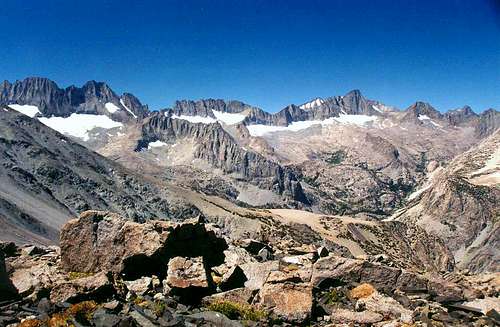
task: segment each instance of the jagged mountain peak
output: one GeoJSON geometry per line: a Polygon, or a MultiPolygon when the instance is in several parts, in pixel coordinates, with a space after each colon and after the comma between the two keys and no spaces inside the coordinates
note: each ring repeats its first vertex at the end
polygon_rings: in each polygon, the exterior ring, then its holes
{"type": "Polygon", "coordinates": [[[425,116],[434,119],[442,119],[443,115],[429,103],[421,101],[418,101],[406,109],[407,113],[414,117],[420,117],[425,116]]]}
{"type": "Polygon", "coordinates": [[[75,113],[79,113],[99,115],[107,115],[118,121],[124,121],[146,116],[148,111],[147,106],[142,105],[138,99],[134,97],[132,99],[130,94],[120,97],[104,82],[100,82],[92,80],[85,83],[81,88],[74,85],[69,86],[64,89],[59,87],[54,81],[44,77],[29,77],[22,80],[18,80],[13,83],[6,81],[0,84],[0,103],[5,104],[11,104],[35,106],[40,113],[40,115],[48,118],[53,117],[67,117],[75,113]],[[123,100],[129,103],[124,106],[123,100]],[[105,107],[109,103],[113,104],[105,107]]]}

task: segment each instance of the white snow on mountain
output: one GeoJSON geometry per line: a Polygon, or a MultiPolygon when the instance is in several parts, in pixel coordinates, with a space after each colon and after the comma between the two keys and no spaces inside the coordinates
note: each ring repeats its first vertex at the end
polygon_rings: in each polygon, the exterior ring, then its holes
{"type": "Polygon", "coordinates": [[[301,105],[299,108],[304,109],[311,109],[315,107],[317,107],[324,103],[323,99],[317,98],[311,101],[301,105]]]}
{"type": "Polygon", "coordinates": [[[120,99],[120,104],[135,118],[137,118],[136,114],[127,107],[122,99],[120,99]]]}
{"type": "Polygon", "coordinates": [[[245,119],[246,115],[237,113],[229,113],[213,110],[212,111],[217,120],[222,122],[228,125],[231,125],[239,123],[245,119]]]}
{"type": "Polygon", "coordinates": [[[121,109],[120,108],[114,104],[110,102],[109,102],[105,104],[105,108],[106,108],[108,112],[113,113],[114,113],[121,109]]]}
{"type": "Polygon", "coordinates": [[[167,144],[164,142],[157,140],[158,141],[150,142],[148,145],[148,149],[150,149],[158,147],[166,146],[167,144]]]}
{"type": "Polygon", "coordinates": [[[88,141],[89,137],[89,131],[95,128],[102,128],[107,129],[124,126],[123,124],[112,120],[108,117],[104,115],[78,114],[75,113],[68,117],[52,117],[48,118],[44,117],[39,118],[40,122],[53,129],[63,134],[64,134],[83,139],[84,141],[88,141]]]}
{"type": "Polygon", "coordinates": [[[269,133],[286,131],[290,132],[294,132],[305,129],[309,128],[315,125],[319,125],[323,126],[332,125],[336,123],[344,124],[348,124],[360,126],[364,126],[368,123],[376,120],[378,118],[373,116],[361,115],[346,115],[342,114],[338,117],[334,117],[323,120],[317,120],[303,121],[293,122],[287,126],[273,126],[257,124],[253,125],[248,125],[247,128],[251,136],[262,136],[269,133]]]}
{"type": "Polygon", "coordinates": [[[433,125],[437,127],[442,127],[441,125],[437,123],[432,120],[431,119],[429,116],[425,115],[420,115],[419,113],[418,118],[421,121],[427,121],[431,123],[433,125]]]}
{"type": "MultiPolygon", "coordinates": [[[[212,110],[213,113],[216,118],[208,117],[197,116],[181,115],[172,115],[171,118],[174,119],[181,119],[186,120],[192,123],[198,123],[209,124],[214,123],[218,121],[223,123],[227,125],[231,125],[236,124],[244,120],[246,116],[243,114],[228,113],[212,110]]],[[[168,112],[164,114],[168,117],[168,112]]]]}
{"type": "Polygon", "coordinates": [[[345,124],[350,124],[362,126],[377,119],[378,118],[374,116],[362,115],[347,115],[342,114],[338,117],[332,118],[335,120],[340,123],[345,124]]]}
{"type": "MultiPolygon", "coordinates": [[[[213,118],[209,117],[195,116],[181,115],[179,116],[174,114],[174,115],[171,116],[172,119],[180,119],[188,121],[192,123],[199,123],[208,124],[215,123],[217,120],[213,118]]],[[[165,113],[166,116],[168,116],[168,113],[165,113]]]]}
{"type": "Polygon", "coordinates": [[[31,105],[26,105],[10,104],[12,105],[8,105],[8,107],[30,117],[34,117],[36,114],[40,113],[38,107],[31,105]]]}

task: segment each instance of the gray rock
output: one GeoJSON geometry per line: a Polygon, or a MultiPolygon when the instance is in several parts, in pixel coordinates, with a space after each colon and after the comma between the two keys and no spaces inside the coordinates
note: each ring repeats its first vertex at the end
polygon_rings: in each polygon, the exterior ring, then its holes
{"type": "Polygon", "coordinates": [[[188,317],[191,318],[202,321],[211,323],[219,327],[242,327],[242,326],[239,322],[233,321],[228,318],[222,314],[218,312],[208,311],[198,313],[189,315],[188,317]]]}
{"type": "Polygon", "coordinates": [[[143,315],[137,311],[133,310],[135,311],[131,311],[129,314],[134,320],[137,324],[138,326],[143,327],[155,327],[156,325],[143,315]]]}

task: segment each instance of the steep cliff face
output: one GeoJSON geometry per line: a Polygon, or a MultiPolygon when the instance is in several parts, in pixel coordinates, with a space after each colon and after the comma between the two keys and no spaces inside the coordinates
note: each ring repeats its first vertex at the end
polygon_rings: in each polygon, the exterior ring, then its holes
{"type": "Polygon", "coordinates": [[[482,113],[479,117],[479,119],[475,128],[475,131],[478,136],[482,138],[486,137],[492,134],[500,128],[500,112],[494,109],[488,109],[482,113]]]}
{"type": "Polygon", "coordinates": [[[459,126],[465,124],[466,124],[476,119],[477,119],[478,115],[474,112],[470,106],[465,106],[459,109],[451,110],[445,113],[445,117],[448,121],[450,125],[455,126],[459,126]]]}
{"type": "Polygon", "coordinates": [[[57,242],[57,229],[72,216],[88,209],[97,208],[119,212],[125,216],[138,221],[154,218],[175,219],[192,210],[186,205],[172,205],[166,193],[136,174],[76,143],[42,124],[37,120],[21,114],[11,109],[0,108],[0,224],[5,227],[0,232],[0,238],[16,241],[35,240],[39,243],[57,242]]]}
{"type": "Polygon", "coordinates": [[[498,271],[500,267],[500,257],[497,250],[499,245],[498,231],[499,225],[500,181],[500,132],[498,131],[485,140],[478,146],[457,157],[445,168],[437,171],[423,188],[412,195],[408,207],[398,214],[396,219],[418,224],[429,232],[442,238],[453,252],[460,268],[468,268],[475,272],[484,271],[498,271]],[[485,256],[490,256],[492,260],[483,260],[485,256]]]}
{"type": "Polygon", "coordinates": [[[11,83],[5,80],[0,86],[0,103],[6,105],[13,104],[37,106],[41,116],[48,117],[56,116],[59,117],[67,117],[74,113],[87,114],[99,114],[108,116],[117,121],[127,121],[144,117],[148,114],[148,110],[147,106],[142,105],[139,100],[132,95],[127,93],[120,97],[105,83],[93,81],[89,81],[80,88],[75,86],[70,86],[65,89],[59,88],[56,83],[46,78],[33,77],[11,83]]]}
{"type": "Polygon", "coordinates": [[[193,101],[191,100],[186,100],[176,101],[172,110],[174,114],[179,115],[186,115],[195,116],[210,117],[215,118],[213,110],[220,112],[231,113],[241,113],[247,111],[259,109],[239,101],[232,100],[226,101],[219,99],[204,99],[202,100],[193,101]]]}
{"type": "Polygon", "coordinates": [[[228,174],[236,174],[239,178],[263,188],[272,190],[292,200],[307,203],[300,184],[291,170],[281,166],[277,163],[269,160],[261,155],[243,148],[218,124],[196,124],[183,120],[167,118],[163,113],[158,113],[145,120],[142,127],[143,139],[139,142],[137,150],[144,148],[151,142],[156,141],[170,142],[177,139],[192,138],[196,143],[194,154],[195,158],[203,159],[213,166],[221,169],[228,174]]]}

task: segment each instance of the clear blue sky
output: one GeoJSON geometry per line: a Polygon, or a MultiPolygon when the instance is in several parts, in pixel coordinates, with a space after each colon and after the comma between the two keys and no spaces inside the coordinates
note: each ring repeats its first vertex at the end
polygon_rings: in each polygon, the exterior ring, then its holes
{"type": "Polygon", "coordinates": [[[192,1],[110,1],[0,0],[0,79],[15,80],[30,76],[44,76],[55,80],[60,86],[79,85],[90,79],[108,82],[116,92],[132,92],[153,109],[170,106],[177,99],[221,98],[238,99],[270,111],[276,111],[291,103],[301,104],[311,98],[343,94],[352,89],[360,89],[366,96],[404,109],[416,100],[428,101],[441,111],[469,104],[478,112],[490,107],[500,109],[500,5],[498,0],[407,0],[397,1],[357,0],[303,1],[284,0],[192,1]]]}

